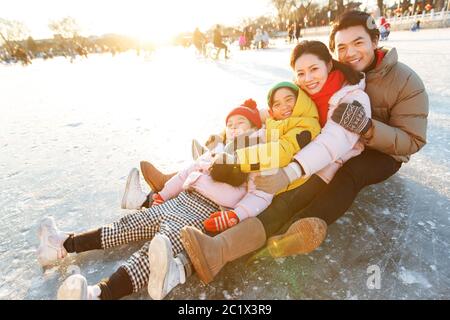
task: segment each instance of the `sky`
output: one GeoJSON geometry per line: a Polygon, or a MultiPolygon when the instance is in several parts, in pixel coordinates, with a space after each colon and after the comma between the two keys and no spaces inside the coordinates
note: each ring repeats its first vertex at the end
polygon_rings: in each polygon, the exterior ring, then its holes
{"type": "Polygon", "coordinates": [[[139,37],[145,39],[163,39],[182,31],[190,31],[199,26],[203,31],[217,23],[228,25],[237,25],[243,18],[252,17],[275,13],[270,0],[36,0],[16,0],[12,1],[6,1],[1,5],[0,18],[18,20],[24,22],[35,38],[51,37],[52,33],[48,29],[48,20],[55,20],[67,16],[73,16],[83,28],[82,35],[99,35],[107,33],[121,33],[139,37]]]}

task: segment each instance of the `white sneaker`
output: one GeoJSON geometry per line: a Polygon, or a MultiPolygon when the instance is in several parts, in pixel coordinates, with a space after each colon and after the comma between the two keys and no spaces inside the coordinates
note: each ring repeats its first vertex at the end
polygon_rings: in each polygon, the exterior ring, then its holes
{"type": "Polygon", "coordinates": [[[150,276],[148,283],[148,290],[150,297],[154,300],[161,300],[175,287],[179,284],[185,282],[186,278],[184,268],[180,259],[173,257],[171,242],[167,236],[160,234],[156,234],[149,247],[150,276]]]}
{"type": "Polygon", "coordinates": [[[96,285],[94,286],[89,286],[85,277],[80,274],[75,274],[67,278],[59,288],[57,294],[57,300],[99,300],[100,295],[101,291],[100,287],[96,285]]]}
{"type": "Polygon", "coordinates": [[[139,173],[138,169],[134,168],[130,171],[128,176],[125,191],[122,199],[121,208],[124,209],[141,209],[142,205],[147,199],[147,195],[143,192],[140,184],[139,173]]]}
{"type": "Polygon", "coordinates": [[[57,229],[54,219],[51,217],[45,217],[40,223],[38,230],[38,235],[40,240],[40,244],[37,253],[39,263],[44,267],[52,264],[58,260],[65,258],[68,254],[66,250],[63,245],[65,241],[69,236],[67,233],[62,232],[57,229]]]}

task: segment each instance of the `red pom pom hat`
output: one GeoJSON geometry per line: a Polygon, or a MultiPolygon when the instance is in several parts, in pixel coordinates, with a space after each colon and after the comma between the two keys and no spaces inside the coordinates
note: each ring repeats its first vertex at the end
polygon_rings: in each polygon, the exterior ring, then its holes
{"type": "Polygon", "coordinates": [[[257,105],[255,101],[251,99],[248,99],[242,104],[238,107],[234,109],[227,115],[226,120],[226,124],[228,121],[229,117],[233,116],[234,115],[239,115],[243,116],[248,119],[251,123],[259,129],[260,127],[261,129],[262,124],[259,112],[257,108],[257,105]]]}

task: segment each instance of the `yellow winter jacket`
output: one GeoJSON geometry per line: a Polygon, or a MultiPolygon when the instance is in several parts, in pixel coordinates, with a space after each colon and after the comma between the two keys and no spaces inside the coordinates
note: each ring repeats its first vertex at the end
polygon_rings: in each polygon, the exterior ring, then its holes
{"type": "MultiPolygon", "coordinates": [[[[266,143],[256,145],[236,150],[237,157],[243,172],[253,172],[281,168],[288,165],[292,160],[295,154],[307,143],[316,137],[320,132],[319,118],[317,108],[315,104],[308,95],[299,89],[298,97],[291,116],[289,118],[282,120],[267,119],[265,123],[266,127],[266,143]]],[[[306,178],[301,178],[289,185],[287,189],[282,192],[296,188],[308,180],[306,178]]]]}

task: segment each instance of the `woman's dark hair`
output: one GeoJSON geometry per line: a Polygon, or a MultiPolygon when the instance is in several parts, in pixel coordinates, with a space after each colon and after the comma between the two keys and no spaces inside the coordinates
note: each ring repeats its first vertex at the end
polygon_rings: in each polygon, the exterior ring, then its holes
{"type": "Polygon", "coordinates": [[[306,40],[299,43],[293,50],[291,54],[290,63],[293,70],[295,67],[295,63],[299,57],[305,54],[311,54],[316,56],[327,64],[332,60],[332,70],[338,70],[342,72],[346,80],[349,84],[354,85],[358,83],[364,77],[362,73],[354,70],[350,67],[336,60],[332,59],[330,52],[324,43],[317,41],[310,41],[306,40]]]}
{"type": "Polygon", "coordinates": [[[369,35],[372,41],[376,41],[380,38],[380,33],[378,29],[375,21],[373,17],[367,13],[355,10],[351,10],[343,13],[336,19],[332,26],[332,29],[329,38],[329,47],[331,51],[335,51],[335,36],[338,31],[346,29],[350,27],[357,26],[362,26],[369,35]]]}

